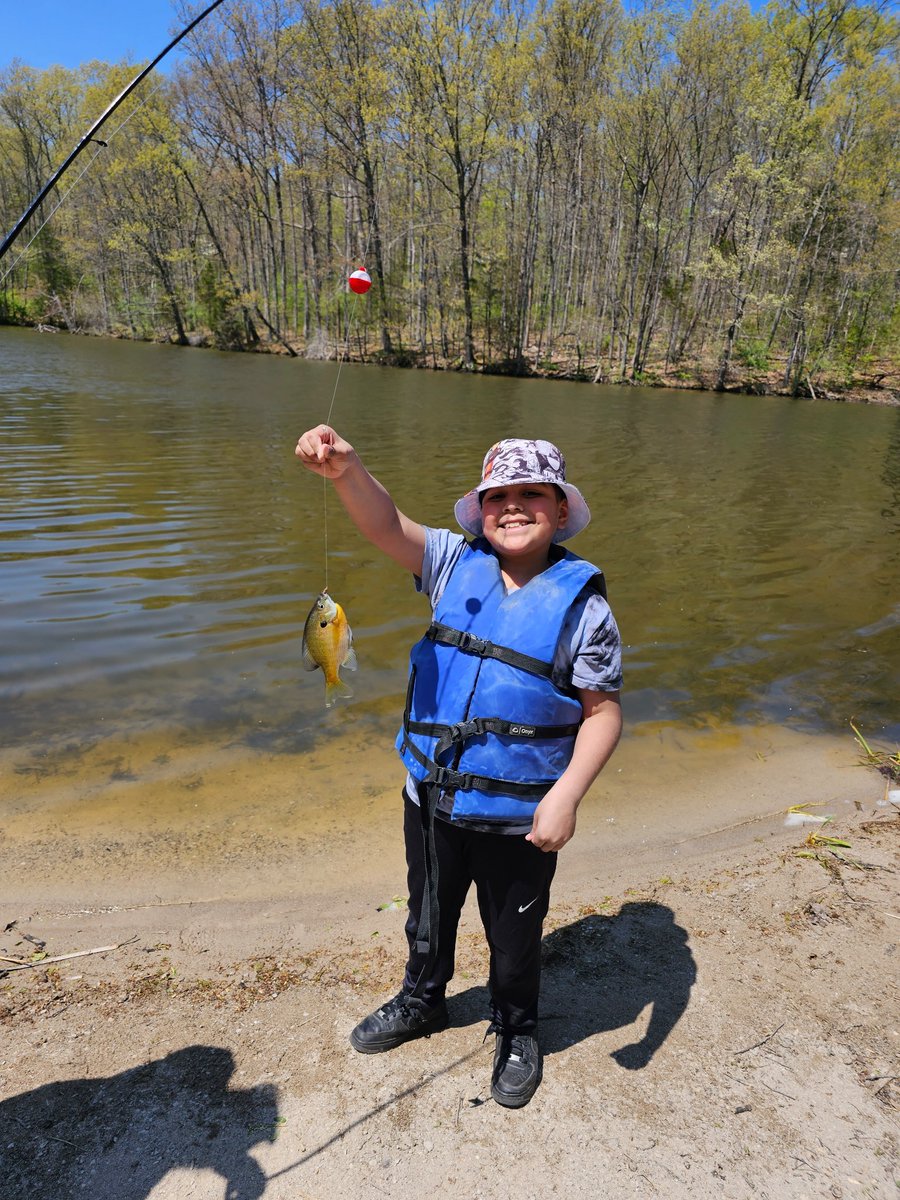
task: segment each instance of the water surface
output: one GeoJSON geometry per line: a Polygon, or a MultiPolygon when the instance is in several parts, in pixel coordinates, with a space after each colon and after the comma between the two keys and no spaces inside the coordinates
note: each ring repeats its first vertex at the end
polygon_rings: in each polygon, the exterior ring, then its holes
{"type": "Polygon", "coordinates": [[[854,405],[387,370],[336,364],[228,354],[1,329],[0,620],[2,746],[13,754],[81,751],[103,739],[151,738],[294,752],[368,722],[380,738],[400,715],[408,647],[428,622],[427,607],[406,575],[362,541],[332,498],[328,508],[328,583],[352,622],[360,664],[351,705],[325,712],[321,676],[301,670],[302,623],[326,573],[323,486],[292,459],[297,434],[325,417],[337,381],[333,420],[408,514],[426,523],[453,526],[452,502],[476,482],[486,446],[509,434],[547,437],[559,443],[595,517],[571,548],[603,566],[625,643],[625,711],[632,730],[652,721],[697,728],[779,723],[814,732],[844,733],[853,718],[875,739],[898,740],[900,631],[900,411],[854,405]]]}

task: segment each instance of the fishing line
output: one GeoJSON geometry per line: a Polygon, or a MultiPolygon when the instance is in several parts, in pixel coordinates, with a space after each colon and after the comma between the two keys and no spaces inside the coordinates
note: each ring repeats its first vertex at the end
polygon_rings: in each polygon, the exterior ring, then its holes
{"type": "MultiPolygon", "coordinates": [[[[56,204],[41,223],[12,264],[4,274],[0,276],[0,285],[4,284],[6,280],[24,259],[28,251],[36,239],[64,202],[75,189],[82,178],[90,169],[105,147],[97,145],[98,147],[66,191],[61,194],[56,204]]],[[[168,81],[164,77],[116,128],[105,139],[106,143],[110,142],[168,81]]]]}
{"type": "MultiPolygon", "coordinates": [[[[330,425],[344,359],[348,356],[356,319],[359,297],[359,293],[353,292],[353,302],[347,326],[345,343],[341,347],[339,355],[334,386],[325,422],[326,425],[330,425]]],[[[324,542],[324,591],[328,592],[328,570],[329,554],[328,531],[328,478],[323,474],[323,520],[324,542]]],[[[376,200],[373,210],[373,216],[370,222],[362,259],[364,264],[367,259],[378,205],[376,200]]]]}

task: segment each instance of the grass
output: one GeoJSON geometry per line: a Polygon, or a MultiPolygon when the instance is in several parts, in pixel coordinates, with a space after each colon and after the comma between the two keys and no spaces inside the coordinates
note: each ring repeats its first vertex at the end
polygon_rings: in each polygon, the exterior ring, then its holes
{"type": "Polygon", "coordinates": [[[860,761],[862,765],[873,767],[891,782],[900,784],[900,749],[892,752],[872,748],[852,720],[850,724],[862,753],[860,761]]]}

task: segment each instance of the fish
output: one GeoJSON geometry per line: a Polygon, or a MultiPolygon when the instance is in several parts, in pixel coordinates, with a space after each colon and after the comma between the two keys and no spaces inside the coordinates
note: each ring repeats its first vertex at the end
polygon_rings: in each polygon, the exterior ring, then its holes
{"type": "Polygon", "coordinates": [[[340,667],[355,671],[358,665],[356,654],[352,645],[352,632],[342,607],[323,590],[316,599],[306,619],[303,636],[302,651],[304,668],[309,671],[321,669],[325,677],[325,708],[332,707],[338,698],[350,698],[353,694],[351,688],[339,676],[340,667]]]}

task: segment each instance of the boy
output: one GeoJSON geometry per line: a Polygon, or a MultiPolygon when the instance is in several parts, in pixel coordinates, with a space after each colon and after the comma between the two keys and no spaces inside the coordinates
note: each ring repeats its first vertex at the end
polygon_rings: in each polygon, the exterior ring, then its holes
{"type": "Polygon", "coordinates": [[[565,459],[551,442],[506,438],[487,451],[480,483],[457,502],[454,515],[473,542],[449,531],[429,529],[407,518],[364,466],[352,446],[327,425],[301,435],[295,453],[307,468],[332,480],[344,507],[363,535],[416,577],[417,587],[430,596],[435,614],[431,627],[413,650],[406,710],[397,746],[408,772],[404,795],[404,826],[409,884],[408,961],[402,990],[352,1030],[350,1042],[361,1053],[381,1052],[448,1026],[445,988],[453,973],[456,932],[467,890],[474,881],[491,958],[489,983],[496,1040],[491,1090],[497,1103],[514,1108],[528,1104],[541,1080],[542,1066],[537,1037],[541,937],[558,851],[573,837],[578,804],[614,750],[621,732],[621,653],[618,631],[606,600],[601,571],[557,545],[585,527],[591,514],[579,490],[565,480],[565,459]]]}

